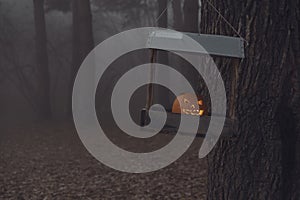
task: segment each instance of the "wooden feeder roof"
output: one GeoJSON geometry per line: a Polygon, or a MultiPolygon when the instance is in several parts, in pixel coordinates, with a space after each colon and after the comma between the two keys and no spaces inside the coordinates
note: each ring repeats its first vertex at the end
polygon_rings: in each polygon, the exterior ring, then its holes
{"type": "Polygon", "coordinates": [[[185,32],[186,33],[162,29],[158,29],[150,33],[146,46],[150,49],[156,49],[161,50],[183,52],[192,53],[207,54],[219,56],[238,58],[245,58],[244,51],[244,39],[236,37],[231,37],[219,35],[213,35],[193,33],[189,33],[185,32]],[[197,42],[197,43],[192,42],[190,39],[191,38],[197,42]],[[203,48],[199,48],[198,42],[203,48]]]}

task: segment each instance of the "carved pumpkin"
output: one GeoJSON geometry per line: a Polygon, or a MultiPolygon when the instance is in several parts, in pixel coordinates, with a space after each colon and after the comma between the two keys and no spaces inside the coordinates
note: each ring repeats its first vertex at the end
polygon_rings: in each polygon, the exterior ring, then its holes
{"type": "Polygon", "coordinates": [[[193,99],[193,95],[189,93],[185,93],[177,97],[173,104],[172,108],[172,112],[175,113],[185,114],[192,115],[196,115],[201,116],[205,114],[206,113],[206,109],[203,101],[201,97],[198,96],[197,101],[194,97],[193,99]],[[181,105],[183,107],[180,107],[180,103],[181,105]],[[198,108],[199,106],[199,110],[198,108]]]}

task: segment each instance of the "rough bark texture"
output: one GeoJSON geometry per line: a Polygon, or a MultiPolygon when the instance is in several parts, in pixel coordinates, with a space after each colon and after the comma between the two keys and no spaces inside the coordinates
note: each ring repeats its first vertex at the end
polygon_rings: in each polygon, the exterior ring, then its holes
{"type": "MultiPolygon", "coordinates": [[[[238,128],[237,137],[233,139],[220,141],[208,157],[208,199],[300,199],[299,169],[300,147],[299,126],[299,46],[299,0],[284,0],[280,1],[264,0],[251,0],[243,1],[229,0],[223,1],[211,0],[212,4],[218,9],[249,43],[246,49],[246,58],[240,61],[229,59],[217,59],[216,61],[222,72],[226,85],[230,85],[228,91],[228,115],[238,120],[238,128]]],[[[206,33],[236,36],[232,30],[211,7],[207,1],[202,1],[201,32],[206,33]]]]}
{"type": "Polygon", "coordinates": [[[50,77],[48,65],[47,41],[46,30],[45,20],[44,7],[44,0],[33,0],[34,8],[35,32],[36,30],[36,56],[37,62],[38,82],[38,86],[37,97],[39,117],[45,119],[51,118],[51,114],[50,91],[50,77]]]}

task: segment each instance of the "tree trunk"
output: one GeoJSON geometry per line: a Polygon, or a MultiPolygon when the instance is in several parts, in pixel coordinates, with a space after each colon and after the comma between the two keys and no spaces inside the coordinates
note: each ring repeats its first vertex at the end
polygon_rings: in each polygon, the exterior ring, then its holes
{"type": "Polygon", "coordinates": [[[72,94],[73,85],[75,80],[76,75],[83,61],[93,48],[94,46],[93,34],[91,9],[89,0],[73,0],[72,4],[73,24],[73,46],[72,65],[73,63],[71,74],[71,81],[70,94],[72,94]]]}
{"type": "Polygon", "coordinates": [[[184,3],[183,9],[184,13],[184,24],[183,31],[188,32],[194,32],[198,33],[199,31],[198,27],[199,25],[199,0],[185,0],[184,3]]]}
{"type": "MultiPolygon", "coordinates": [[[[229,59],[217,59],[218,66],[223,73],[224,82],[231,85],[232,91],[227,91],[228,99],[228,115],[238,121],[237,137],[226,140],[220,140],[214,149],[208,156],[208,199],[300,199],[299,179],[300,161],[299,113],[300,109],[299,104],[300,85],[299,80],[299,1],[291,0],[274,1],[268,0],[251,0],[243,1],[229,0],[223,1],[211,0],[212,3],[239,32],[249,43],[245,51],[246,58],[240,61],[229,59]]],[[[202,1],[201,32],[206,33],[233,36],[234,32],[220,17],[212,8],[207,1],[202,1]]]]}
{"type": "MultiPolygon", "coordinates": [[[[157,104],[158,103],[165,106],[166,109],[169,110],[171,109],[170,102],[170,96],[171,96],[170,92],[161,87],[157,87],[151,84],[150,87],[153,91],[153,100],[155,100],[151,103],[157,104]],[[166,95],[161,95],[161,94],[165,94],[166,95]]],[[[168,26],[168,0],[158,0],[158,13],[157,18],[159,18],[158,21],[158,27],[165,28],[169,27],[168,26]]],[[[167,65],[169,64],[169,56],[167,51],[159,51],[155,52],[155,55],[153,60],[153,55],[150,56],[152,61],[167,65]]],[[[161,74],[160,68],[155,68],[155,77],[162,77],[166,80],[170,80],[170,76],[166,74],[162,73],[161,74]]],[[[152,54],[152,50],[151,53],[152,54]]]]}
{"type": "Polygon", "coordinates": [[[164,10],[167,9],[168,3],[168,1],[166,0],[158,0],[158,9],[159,7],[158,17],[160,17],[158,21],[158,27],[167,28],[168,24],[168,15],[167,11],[164,10]]]}
{"type": "Polygon", "coordinates": [[[44,0],[33,0],[34,8],[35,32],[36,30],[36,57],[37,61],[38,83],[38,91],[37,96],[39,112],[39,117],[43,119],[49,119],[52,115],[51,111],[50,94],[50,77],[48,64],[47,43],[46,28],[45,21],[44,4],[44,0]]]}
{"type": "Polygon", "coordinates": [[[181,0],[177,0],[172,2],[173,12],[173,20],[174,20],[173,24],[173,28],[176,30],[180,31],[183,25],[183,18],[182,5],[181,7],[182,2],[181,0]]]}
{"type": "MultiPolygon", "coordinates": [[[[186,0],[184,1],[183,10],[184,18],[183,25],[181,29],[181,31],[185,32],[198,33],[199,31],[199,0],[186,0]]],[[[200,76],[195,73],[188,72],[189,74],[189,82],[190,82],[192,86],[197,86],[195,89],[198,90],[198,83],[201,81],[200,76]],[[193,76],[190,74],[194,74],[193,76]]],[[[182,67],[183,65],[182,71],[187,71],[186,68],[183,63],[182,67]]],[[[199,93],[199,91],[203,91],[200,89],[199,89],[200,90],[195,92],[199,93]]],[[[203,86],[203,84],[199,84],[199,85],[203,86]]]]}

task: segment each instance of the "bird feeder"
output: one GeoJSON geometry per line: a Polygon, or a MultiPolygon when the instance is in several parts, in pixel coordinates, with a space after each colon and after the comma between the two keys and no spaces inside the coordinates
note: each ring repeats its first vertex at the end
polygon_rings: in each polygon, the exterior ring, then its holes
{"type": "MultiPolygon", "coordinates": [[[[151,59],[151,63],[156,63],[157,51],[171,51],[182,52],[190,54],[207,54],[217,56],[227,57],[240,59],[244,58],[244,41],[242,38],[214,35],[191,33],[172,32],[164,29],[159,29],[154,31],[149,35],[147,43],[147,48],[150,49],[152,54],[151,59]],[[194,40],[202,46],[204,50],[192,45],[184,36],[184,35],[188,36],[194,40]]],[[[165,126],[166,129],[177,129],[180,122],[180,115],[184,114],[199,118],[199,126],[197,135],[201,137],[205,137],[205,134],[209,125],[211,116],[209,116],[206,109],[206,105],[202,97],[198,97],[198,101],[192,103],[190,99],[191,94],[187,94],[183,94],[177,97],[172,106],[172,112],[167,112],[167,118],[165,126]],[[180,107],[179,102],[184,102],[180,105],[185,105],[180,107]],[[197,110],[195,104],[198,109],[197,110]]],[[[149,121],[149,109],[153,103],[153,85],[149,83],[147,90],[147,98],[146,107],[141,112],[141,126],[145,126],[149,121]]],[[[235,123],[233,119],[226,118],[224,128],[221,136],[224,137],[233,135],[235,131],[235,123]]]]}

